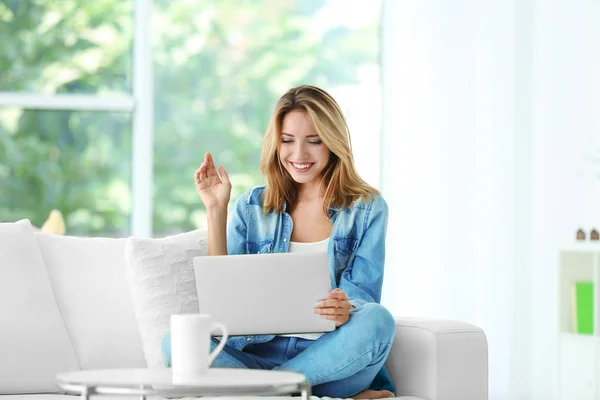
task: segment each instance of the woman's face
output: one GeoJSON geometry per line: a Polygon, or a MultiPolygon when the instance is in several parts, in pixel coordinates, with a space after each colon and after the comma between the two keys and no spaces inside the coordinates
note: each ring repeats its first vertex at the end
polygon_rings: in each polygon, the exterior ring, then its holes
{"type": "Polygon", "coordinates": [[[297,183],[304,184],[319,180],[324,169],[327,165],[330,157],[330,151],[322,141],[314,129],[305,111],[301,110],[293,110],[285,115],[282,122],[282,130],[279,147],[279,153],[280,161],[285,168],[297,183]]]}

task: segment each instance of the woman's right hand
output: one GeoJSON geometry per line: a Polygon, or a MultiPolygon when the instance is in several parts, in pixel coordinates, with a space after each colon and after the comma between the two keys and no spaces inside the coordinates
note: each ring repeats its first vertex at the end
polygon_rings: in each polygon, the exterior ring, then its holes
{"type": "Polygon", "coordinates": [[[196,170],[195,175],[196,188],[207,210],[218,207],[226,210],[230,197],[232,187],[228,175],[222,166],[219,167],[219,175],[210,153],[206,153],[204,160],[199,168],[196,170]]]}

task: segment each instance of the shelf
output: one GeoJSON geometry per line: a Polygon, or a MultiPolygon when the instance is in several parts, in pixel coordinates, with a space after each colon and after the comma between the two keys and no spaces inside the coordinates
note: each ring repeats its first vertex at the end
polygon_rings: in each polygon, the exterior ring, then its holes
{"type": "Polygon", "coordinates": [[[559,376],[560,400],[598,400],[600,392],[600,331],[599,295],[600,291],[600,243],[583,242],[585,243],[572,243],[559,250],[559,289],[559,350],[558,359],[560,368],[559,376]],[[582,334],[573,332],[573,314],[574,310],[573,297],[573,282],[594,282],[594,334],[582,334]]]}
{"type": "MultiPolygon", "coordinates": [[[[562,249],[559,254],[560,260],[559,267],[559,300],[560,304],[559,315],[559,329],[561,333],[571,333],[577,335],[572,331],[573,303],[573,295],[572,286],[574,282],[578,282],[585,281],[594,282],[595,292],[595,301],[597,306],[599,284],[598,274],[600,270],[599,265],[600,253],[595,250],[600,250],[600,246],[587,246],[583,244],[576,249],[572,247],[568,249],[562,249]]],[[[600,332],[598,328],[598,308],[596,305],[594,319],[594,332],[597,336],[600,332]]]]}
{"type": "Polygon", "coordinates": [[[598,343],[600,346],[600,336],[596,335],[581,334],[569,332],[561,332],[560,335],[561,340],[568,341],[576,341],[598,343]]]}
{"type": "Polygon", "coordinates": [[[587,241],[585,242],[576,242],[570,243],[561,248],[560,252],[567,253],[589,252],[592,253],[600,253],[600,242],[593,242],[587,241]]]}
{"type": "Polygon", "coordinates": [[[596,395],[598,387],[597,383],[599,372],[597,358],[600,341],[598,337],[590,335],[582,335],[565,333],[561,335],[559,355],[560,375],[559,379],[560,393],[560,400],[595,400],[599,398],[596,395]]]}

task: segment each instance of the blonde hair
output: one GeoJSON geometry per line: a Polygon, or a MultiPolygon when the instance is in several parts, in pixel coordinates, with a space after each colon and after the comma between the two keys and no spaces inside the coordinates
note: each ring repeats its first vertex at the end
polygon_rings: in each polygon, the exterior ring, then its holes
{"type": "Polygon", "coordinates": [[[286,114],[293,110],[304,110],[321,140],[331,152],[330,160],[323,171],[322,183],[324,188],[324,197],[323,210],[327,216],[329,207],[340,208],[350,207],[359,198],[368,199],[379,192],[362,180],[355,169],[348,126],[339,106],[333,98],[323,90],[313,86],[303,85],[289,90],[277,102],[265,134],[259,167],[267,181],[263,202],[264,212],[274,211],[281,212],[285,203],[289,210],[293,210],[297,201],[297,184],[281,164],[278,150],[281,138],[282,123],[286,114]]]}

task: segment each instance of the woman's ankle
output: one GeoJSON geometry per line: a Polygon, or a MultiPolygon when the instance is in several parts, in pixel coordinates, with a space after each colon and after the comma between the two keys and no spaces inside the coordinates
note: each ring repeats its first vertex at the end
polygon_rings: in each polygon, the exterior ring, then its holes
{"type": "Polygon", "coordinates": [[[351,396],[351,398],[356,399],[372,399],[391,398],[395,397],[394,393],[391,392],[387,390],[373,390],[367,389],[353,396],[351,396]]]}

